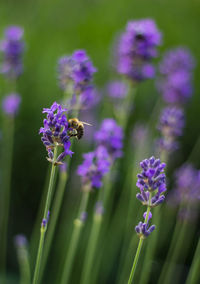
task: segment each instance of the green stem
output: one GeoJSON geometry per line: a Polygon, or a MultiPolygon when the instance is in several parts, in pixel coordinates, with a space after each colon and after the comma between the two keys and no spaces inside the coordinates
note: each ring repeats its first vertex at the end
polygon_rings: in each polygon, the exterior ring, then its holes
{"type": "MultiPolygon", "coordinates": [[[[143,272],[141,275],[140,281],[139,283],[141,284],[147,284],[150,276],[152,261],[155,253],[156,247],[157,242],[159,234],[159,230],[158,232],[157,229],[149,241],[149,243],[145,253],[144,263],[143,268],[143,272]]],[[[158,208],[154,208],[157,209],[157,212],[155,212],[154,216],[156,227],[159,228],[159,226],[161,219],[161,214],[159,206],[158,208]]]]}
{"type": "Polygon", "coordinates": [[[2,272],[4,276],[6,269],[6,261],[7,241],[7,237],[8,225],[10,206],[11,181],[12,169],[13,144],[14,132],[14,118],[12,117],[6,117],[5,120],[4,130],[5,136],[5,141],[4,141],[6,149],[5,150],[2,154],[6,156],[4,157],[3,158],[4,167],[3,186],[3,194],[1,202],[2,202],[1,225],[1,243],[0,264],[2,272]]]}
{"type": "MultiPolygon", "coordinates": [[[[57,156],[57,147],[59,146],[55,146],[54,153],[54,157],[51,170],[49,185],[47,195],[44,212],[43,219],[44,220],[47,222],[48,218],[48,214],[50,207],[52,196],[54,180],[56,166],[55,163],[57,156]]],[[[47,228],[47,223],[46,224],[41,224],[40,237],[39,245],[38,250],[35,268],[33,282],[33,284],[37,284],[38,282],[40,269],[42,256],[43,253],[44,241],[47,228]]]]}
{"type": "MultiPolygon", "coordinates": [[[[136,253],[133,264],[129,278],[128,283],[129,284],[131,284],[133,280],[137,265],[141,250],[144,238],[142,236],[140,239],[136,253]]],[[[148,219],[151,208],[149,203],[149,206],[147,208],[147,212],[144,223],[148,224],[148,219]]],[[[150,191],[149,202],[150,203],[151,201],[151,193],[150,191]]]]}
{"type": "Polygon", "coordinates": [[[197,284],[199,283],[200,275],[200,239],[199,239],[197,247],[195,253],[190,270],[186,281],[186,284],[197,284]]]}
{"type": "Polygon", "coordinates": [[[90,275],[94,258],[99,236],[102,220],[102,216],[96,213],[95,213],[93,221],[92,228],[90,235],[86,252],[85,259],[83,267],[83,270],[80,283],[85,284],[93,283],[91,281],[91,275],[90,275]]]}
{"type": "Polygon", "coordinates": [[[83,193],[80,205],[78,216],[78,218],[74,220],[74,223],[72,235],[69,246],[64,265],[63,273],[61,279],[60,284],[66,284],[70,281],[69,280],[70,275],[77,249],[79,241],[82,228],[84,224],[83,220],[81,218],[82,213],[86,211],[88,201],[89,197],[89,192],[87,189],[83,191],[83,193]]]}
{"type": "Polygon", "coordinates": [[[65,189],[66,184],[67,180],[67,173],[65,172],[61,172],[59,176],[59,182],[58,187],[56,191],[56,194],[52,208],[52,212],[51,217],[49,222],[48,231],[45,242],[44,251],[41,267],[40,271],[39,284],[41,281],[42,277],[46,264],[49,254],[56,227],[57,222],[60,211],[61,206],[65,189]]]}
{"type": "Polygon", "coordinates": [[[30,270],[29,257],[27,249],[24,245],[23,247],[17,249],[18,260],[20,269],[20,284],[30,284],[31,282],[31,275],[30,270]]]}
{"type": "Polygon", "coordinates": [[[130,275],[129,277],[128,284],[131,284],[133,280],[136,269],[136,268],[140,254],[143,243],[143,238],[140,238],[138,246],[134,260],[130,275]]]}
{"type": "Polygon", "coordinates": [[[161,275],[159,279],[158,284],[167,284],[171,283],[171,281],[172,273],[174,269],[174,265],[177,260],[180,251],[182,247],[184,239],[185,239],[185,235],[187,231],[187,221],[186,221],[183,223],[177,222],[175,230],[172,241],[170,245],[170,249],[168,250],[168,254],[166,259],[164,267],[163,267],[161,275]]]}

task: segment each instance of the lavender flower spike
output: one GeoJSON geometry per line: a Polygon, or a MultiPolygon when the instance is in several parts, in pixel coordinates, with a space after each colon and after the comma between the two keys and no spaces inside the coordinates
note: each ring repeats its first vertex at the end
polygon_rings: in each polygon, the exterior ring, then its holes
{"type": "Polygon", "coordinates": [[[160,91],[165,102],[173,104],[175,103],[179,105],[186,103],[191,96],[193,89],[192,84],[193,74],[193,70],[195,66],[195,61],[193,57],[188,49],[179,47],[166,52],[160,64],[160,73],[161,75],[157,83],[158,90],[160,91]]]}
{"type": "Polygon", "coordinates": [[[88,187],[89,189],[94,188],[100,188],[102,185],[102,180],[104,175],[108,172],[110,168],[110,164],[109,155],[105,147],[101,146],[98,146],[96,150],[93,152],[88,153],[83,155],[84,159],[83,163],[79,166],[77,172],[82,178],[82,182],[84,187],[88,187]]]}
{"type": "MultiPolygon", "coordinates": [[[[150,233],[152,233],[155,229],[155,225],[153,225],[149,227],[149,221],[152,217],[152,213],[150,211],[149,214],[148,219],[146,223],[140,222],[139,223],[135,228],[135,230],[139,237],[140,238],[144,239],[150,235],[150,233]]],[[[146,218],[146,216],[147,212],[145,212],[143,216],[144,218],[145,220],[146,218]]]]}
{"type": "Polygon", "coordinates": [[[166,177],[164,173],[165,163],[161,163],[159,159],[155,159],[154,157],[149,158],[151,159],[146,159],[141,162],[140,165],[142,169],[142,173],[138,174],[138,179],[136,184],[140,191],[136,196],[138,200],[140,200],[142,204],[150,207],[154,207],[158,205],[163,202],[165,198],[163,194],[166,190],[166,177]]]}
{"type": "Polygon", "coordinates": [[[118,52],[118,62],[117,69],[119,73],[126,76],[131,80],[135,82],[141,81],[149,78],[153,78],[155,74],[154,66],[151,64],[152,59],[157,57],[157,48],[161,43],[161,33],[157,28],[155,22],[151,19],[144,19],[128,22],[125,32],[121,36],[119,41],[118,52]]]}
{"type": "Polygon", "coordinates": [[[101,125],[100,130],[95,133],[95,139],[98,144],[99,145],[103,145],[107,150],[109,154],[111,159],[114,160],[122,156],[123,138],[123,129],[118,125],[114,119],[108,118],[104,119],[101,125]]]}
{"type": "Polygon", "coordinates": [[[161,114],[160,121],[158,128],[162,134],[162,138],[158,141],[158,145],[161,151],[164,150],[169,152],[174,150],[178,148],[178,144],[176,141],[176,137],[181,136],[183,131],[184,123],[185,125],[184,113],[182,109],[175,107],[168,107],[164,108],[161,114]]]}
{"type": "Polygon", "coordinates": [[[58,66],[58,78],[60,87],[65,91],[69,89],[71,90],[69,91],[76,94],[80,94],[86,87],[90,85],[93,78],[93,75],[96,71],[96,69],[93,65],[90,59],[84,50],[77,50],[70,56],[63,56],[63,57],[59,59],[58,66]]]}
{"type": "Polygon", "coordinates": [[[3,62],[0,66],[0,72],[6,76],[7,77],[12,79],[16,79],[22,72],[23,71],[22,56],[24,52],[23,31],[23,29],[17,26],[11,26],[6,29],[4,35],[5,33],[5,37],[0,43],[0,50],[3,54],[3,62]]]}
{"type": "Polygon", "coordinates": [[[61,164],[66,155],[72,156],[73,152],[70,149],[71,144],[70,139],[70,135],[69,137],[68,132],[70,129],[68,123],[68,121],[66,115],[64,114],[67,110],[62,108],[62,106],[55,102],[54,102],[50,109],[46,108],[43,109],[43,113],[47,114],[46,120],[45,118],[43,122],[45,127],[41,127],[39,133],[43,133],[42,139],[41,139],[47,150],[48,154],[48,160],[53,163],[53,152],[52,150],[56,147],[54,146],[59,146],[64,148],[64,150],[58,157],[55,163],[57,164],[61,164]]]}
{"type": "Polygon", "coordinates": [[[16,115],[18,111],[20,103],[21,103],[21,98],[19,94],[14,93],[7,95],[3,100],[2,104],[2,108],[5,114],[9,116],[13,116],[12,117],[16,115]]]}

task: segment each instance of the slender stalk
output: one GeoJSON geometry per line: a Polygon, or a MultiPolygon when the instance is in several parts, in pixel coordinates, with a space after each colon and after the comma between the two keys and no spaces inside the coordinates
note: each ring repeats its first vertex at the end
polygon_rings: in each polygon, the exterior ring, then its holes
{"type": "Polygon", "coordinates": [[[54,235],[55,229],[56,229],[56,225],[60,211],[60,208],[62,203],[63,197],[65,190],[67,179],[67,172],[61,172],[59,176],[59,182],[58,187],[56,191],[56,194],[52,208],[52,212],[51,217],[49,223],[48,229],[48,233],[46,237],[44,248],[44,252],[42,261],[41,266],[40,272],[39,283],[41,282],[42,277],[46,264],[50,251],[51,246],[54,235]]]}
{"type": "MultiPolygon", "coordinates": [[[[159,232],[160,231],[156,230],[151,239],[146,250],[145,255],[144,261],[143,270],[144,273],[141,273],[141,277],[139,283],[141,284],[147,284],[150,276],[151,268],[152,261],[155,253],[157,241],[158,240],[159,232]]],[[[155,223],[157,228],[159,228],[159,226],[161,219],[160,211],[160,207],[156,208],[154,208],[158,210],[154,216],[155,223]]]]}
{"type": "Polygon", "coordinates": [[[47,195],[44,212],[43,219],[44,220],[46,220],[46,224],[41,223],[40,238],[38,250],[38,251],[35,268],[33,282],[33,284],[37,284],[38,283],[39,275],[40,270],[41,262],[43,251],[45,236],[47,228],[48,214],[50,207],[52,196],[54,180],[56,166],[55,163],[57,156],[57,145],[54,150],[54,157],[51,170],[49,185],[47,195]]]}
{"type": "Polygon", "coordinates": [[[91,231],[87,249],[83,268],[83,272],[81,278],[81,282],[79,283],[86,284],[92,283],[90,275],[93,262],[96,249],[100,231],[101,228],[102,216],[96,213],[94,216],[93,224],[92,227],[92,231],[91,231]]]}
{"type": "Polygon", "coordinates": [[[170,245],[170,249],[168,250],[168,254],[166,259],[164,267],[163,267],[161,275],[159,279],[158,284],[165,283],[165,284],[170,283],[172,275],[172,273],[174,269],[174,265],[177,260],[181,249],[183,245],[185,239],[187,239],[186,234],[188,229],[187,227],[188,223],[189,222],[185,221],[183,223],[179,221],[176,226],[172,241],[170,245]]]}
{"type": "MultiPolygon", "coordinates": [[[[133,280],[137,265],[141,250],[143,244],[143,240],[144,240],[142,236],[139,241],[139,242],[136,253],[133,264],[129,278],[128,283],[129,284],[131,284],[133,280]]],[[[147,212],[146,217],[144,223],[148,224],[148,219],[151,208],[149,205],[147,208],[147,212]]],[[[150,192],[149,201],[150,203],[151,201],[151,194],[150,192]]]]}
{"type": "Polygon", "coordinates": [[[23,247],[17,249],[18,260],[20,269],[20,284],[30,284],[31,282],[31,277],[30,268],[29,257],[27,249],[24,245],[23,247]]]}
{"type": "Polygon", "coordinates": [[[83,191],[83,193],[81,201],[78,215],[77,219],[74,220],[74,223],[72,235],[69,246],[64,265],[63,273],[61,279],[60,284],[67,284],[69,281],[70,275],[74,261],[80,237],[81,232],[84,224],[84,222],[81,217],[82,213],[84,213],[86,210],[89,197],[89,192],[87,189],[83,191]]]}
{"type": "Polygon", "coordinates": [[[199,283],[200,275],[200,238],[198,242],[198,243],[193,259],[191,267],[186,281],[186,284],[197,284],[199,283]]]}
{"type": "Polygon", "coordinates": [[[4,130],[5,138],[4,144],[5,146],[5,150],[2,154],[6,156],[3,159],[4,166],[3,173],[4,173],[3,178],[3,194],[1,202],[2,202],[1,225],[1,242],[0,264],[2,272],[4,276],[6,269],[6,261],[7,241],[7,237],[8,225],[10,206],[11,183],[12,167],[13,145],[14,131],[14,118],[12,117],[6,117],[5,120],[4,130]]]}
{"type": "Polygon", "coordinates": [[[128,284],[131,284],[133,280],[136,269],[136,268],[140,254],[144,239],[142,238],[140,238],[138,246],[134,260],[131,272],[129,277],[128,284]]]}

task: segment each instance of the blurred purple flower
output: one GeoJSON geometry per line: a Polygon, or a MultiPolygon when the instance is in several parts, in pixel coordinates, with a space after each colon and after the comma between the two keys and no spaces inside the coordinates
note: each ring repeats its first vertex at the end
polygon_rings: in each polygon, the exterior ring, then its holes
{"type": "Polygon", "coordinates": [[[140,192],[136,196],[138,200],[142,202],[143,205],[148,205],[146,206],[154,207],[158,205],[164,201],[165,197],[162,193],[166,191],[166,177],[164,171],[165,165],[166,167],[165,163],[161,163],[160,159],[156,159],[153,157],[149,158],[151,159],[146,159],[141,162],[140,165],[142,169],[141,173],[137,175],[138,179],[136,185],[140,190],[140,192]],[[154,193],[154,196],[149,200],[150,196],[150,192],[154,193]]]}
{"type": "Polygon", "coordinates": [[[58,78],[60,86],[64,91],[69,90],[73,93],[79,94],[84,91],[86,86],[90,85],[93,78],[93,75],[96,71],[90,59],[84,50],[77,50],[70,56],[64,56],[59,59],[58,66],[58,78]]]}
{"type": "Polygon", "coordinates": [[[14,242],[15,246],[19,248],[26,247],[28,244],[27,238],[23,235],[21,234],[17,235],[14,237],[14,242]]]}
{"type": "Polygon", "coordinates": [[[146,126],[144,124],[140,123],[136,123],[135,127],[134,127],[132,135],[132,139],[135,145],[136,144],[141,143],[142,140],[143,142],[146,138],[148,134],[148,130],[146,126]]]}
{"type": "MultiPolygon", "coordinates": [[[[144,239],[145,238],[149,236],[151,232],[152,233],[155,229],[155,225],[153,225],[149,227],[149,221],[152,217],[152,213],[150,211],[149,214],[148,219],[146,223],[140,222],[139,223],[135,228],[135,230],[139,237],[144,239]]],[[[146,216],[147,212],[146,211],[143,215],[143,216],[145,220],[146,216]]]]}
{"type": "Polygon", "coordinates": [[[157,86],[162,95],[164,100],[168,103],[185,104],[192,95],[193,88],[192,86],[193,70],[195,66],[195,61],[193,57],[188,49],[179,47],[166,52],[160,64],[160,72],[161,76],[157,82],[157,86]]]}
{"type": "Polygon", "coordinates": [[[69,131],[68,121],[66,115],[64,114],[67,110],[62,108],[62,106],[55,102],[54,102],[50,109],[46,108],[43,109],[43,113],[47,114],[46,120],[45,118],[43,122],[45,127],[41,127],[39,133],[43,133],[42,141],[46,148],[47,149],[49,158],[47,159],[51,162],[53,162],[53,151],[52,151],[57,144],[57,146],[61,146],[65,149],[64,150],[58,157],[56,161],[56,164],[60,164],[61,162],[67,155],[72,156],[73,152],[70,149],[71,144],[70,140],[70,136],[68,136],[68,129],[69,131]]]}
{"type": "Polygon", "coordinates": [[[200,201],[200,170],[195,169],[191,164],[185,164],[182,166],[176,171],[175,176],[175,191],[174,189],[176,200],[180,203],[188,203],[186,204],[198,202],[200,201]]]}
{"type": "Polygon", "coordinates": [[[95,139],[98,144],[99,145],[103,145],[107,150],[112,160],[113,160],[122,156],[123,152],[122,153],[123,143],[123,129],[118,125],[114,119],[108,118],[104,119],[99,130],[95,133],[95,139]]]}
{"type": "Polygon", "coordinates": [[[81,92],[81,93],[79,97],[79,102],[81,110],[82,109],[87,109],[92,107],[96,105],[99,101],[99,94],[97,90],[91,85],[87,87],[81,92]]]}
{"type": "Polygon", "coordinates": [[[122,81],[112,81],[107,85],[106,90],[109,96],[114,99],[124,99],[127,95],[129,91],[129,87],[128,84],[122,81]]]}
{"type": "Polygon", "coordinates": [[[185,119],[183,110],[179,108],[175,107],[167,107],[163,109],[163,110],[160,117],[160,121],[158,127],[158,128],[162,135],[162,138],[157,141],[158,146],[161,151],[164,150],[168,152],[172,151],[178,148],[178,142],[176,141],[176,137],[181,136],[183,131],[183,128],[185,124],[185,119]]]}
{"type": "Polygon", "coordinates": [[[11,26],[6,29],[4,33],[4,38],[0,43],[0,50],[3,54],[3,62],[0,66],[0,72],[6,76],[7,77],[13,79],[17,78],[22,72],[23,71],[22,56],[24,52],[23,29],[17,26],[11,26]]]}
{"type": "Polygon", "coordinates": [[[157,57],[157,48],[161,43],[161,39],[162,37],[160,32],[157,28],[155,22],[151,19],[144,19],[128,22],[125,32],[121,36],[119,41],[118,50],[118,62],[117,69],[119,73],[124,75],[133,81],[141,81],[149,78],[153,78],[155,74],[154,66],[151,63],[152,59],[157,57]]]}
{"type": "Polygon", "coordinates": [[[83,155],[84,159],[83,163],[79,166],[77,172],[82,178],[82,182],[84,186],[88,186],[90,188],[100,188],[102,185],[102,180],[104,175],[108,172],[110,168],[110,164],[109,155],[105,147],[101,146],[98,146],[96,150],[92,152],[83,155]]]}
{"type": "Polygon", "coordinates": [[[21,98],[19,94],[13,93],[8,95],[3,99],[2,104],[2,108],[5,114],[11,116],[15,116],[17,113],[18,112],[21,101],[21,98]]]}
{"type": "Polygon", "coordinates": [[[183,165],[175,172],[175,186],[173,190],[171,191],[167,197],[168,205],[173,206],[181,205],[178,214],[179,218],[186,220],[186,219],[190,221],[190,223],[192,219],[196,219],[198,215],[198,208],[200,200],[200,170],[198,170],[191,164],[187,163],[183,165]]]}

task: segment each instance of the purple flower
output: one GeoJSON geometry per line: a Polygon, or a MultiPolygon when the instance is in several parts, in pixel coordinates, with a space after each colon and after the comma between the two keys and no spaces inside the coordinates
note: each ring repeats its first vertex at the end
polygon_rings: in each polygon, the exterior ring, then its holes
{"type": "Polygon", "coordinates": [[[92,107],[96,105],[99,101],[99,95],[97,90],[91,85],[87,87],[81,92],[81,93],[79,97],[79,104],[81,109],[87,109],[92,107]]]}
{"type": "Polygon", "coordinates": [[[106,119],[104,119],[101,125],[100,130],[95,133],[95,139],[98,144],[99,145],[103,145],[107,150],[112,160],[116,158],[118,158],[122,156],[123,141],[123,132],[122,128],[118,125],[114,119],[108,118],[106,119]]]}
{"type": "Polygon", "coordinates": [[[77,172],[82,178],[82,182],[84,186],[88,186],[90,188],[100,188],[102,185],[102,180],[105,174],[109,171],[110,167],[110,164],[109,155],[105,147],[102,146],[98,146],[96,150],[92,152],[83,155],[84,159],[83,163],[79,166],[77,172]]]}
{"type": "Polygon", "coordinates": [[[58,76],[60,87],[65,91],[69,91],[73,93],[80,94],[91,82],[93,78],[93,75],[96,71],[90,59],[84,50],[77,50],[70,56],[64,56],[59,60],[58,65],[58,76]]]}
{"type": "Polygon", "coordinates": [[[15,246],[19,248],[22,248],[27,246],[28,244],[27,238],[23,235],[21,234],[17,235],[16,235],[14,239],[15,246]]]}
{"type": "MultiPolygon", "coordinates": [[[[150,211],[149,214],[148,219],[146,223],[140,222],[139,223],[135,228],[135,230],[139,237],[144,239],[150,235],[150,233],[152,233],[155,229],[155,225],[153,225],[149,227],[149,221],[152,217],[152,213],[150,211]]],[[[143,215],[144,219],[145,220],[147,212],[146,211],[143,215]]]]}
{"type": "Polygon", "coordinates": [[[141,19],[143,20],[132,21],[127,24],[126,30],[121,36],[119,41],[118,52],[118,62],[117,69],[119,73],[124,75],[133,81],[141,81],[149,78],[153,78],[155,74],[154,66],[151,63],[152,59],[157,57],[157,48],[161,43],[161,33],[157,28],[155,22],[151,19],[141,19]]]}
{"type": "Polygon", "coordinates": [[[169,194],[167,197],[168,205],[173,206],[181,205],[178,214],[179,218],[186,220],[186,219],[190,221],[190,223],[192,219],[196,219],[198,215],[198,208],[200,200],[200,170],[198,170],[191,164],[187,163],[183,165],[175,172],[175,184],[174,188],[169,194]]]}
{"type": "Polygon", "coordinates": [[[127,95],[129,91],[128,83],[127,85],[125,82],[121,81],[111,81],[107,86],[107,92],[110,97],[114,99],[124,99],[127,95]]]}
{"type": "Polygon", "coordinates": [[[2,104],[2,108],[5,114],[9,115],[10,116],[15,116],[17,114],[19,107],[19,106],[21,102],[21,98],[19,94],[14,93],[7,95],[3,100],[2,104]]]}
{"type": "Polygon", "coordinates": [[[61,164],[61,162],[67,155],[72,156],[73,152],[70,149],[71,144],[70,139],[70,135],[69,137],[68,132],[70,129],[68,125],[68,121],[66,115],[64,114],[67,110],[62,108],[62,106],[55,102],[54,102],[50,109],[46,108],[43,109],[43,113],[47,114],[46,120],[45,118],[43,122],[45,127],[41,127],[39,133],[43,133],[42,141],[46,148],[47,149],[49,158],[47,159],[51,162],[53,162],[53,151],[52,151],[55,147],[56,146],[60,146],[64,148],[64,150],[58,157],[55,163],[56,164],[61,164]]]}
{"type": "Polygon", "coordinates": [[[141,192],[136,195],[137,199],[141,201],[143,205],[148,205],[146,206],[154,207],[158,205],[163,202],[165,198],[163,194],[166,190],[166,177],[164,171],[165,165],[166,167],[165,163],[161,163],[160,159],[156,159],[153,157],[149,158],[151,159],[146,159],[141,162],[140,165],[142,169],[141,173],[137,175],[138,179],[136,185],[140,190],[140,191],[141,192]],[[151,196],[151,201],[150,198],[150,193],[155,195],[151,196]]]}
{"type": "Polygon", "coordinates": [[[102,202],[100,201],[98,201],[95,206],[95,214],[101,216],[104,214],[104,207],[102,202]]]}
{"type": "Polygon", "coordinates": [[[17,78],[22,72],[23,71],[22,56],[24,52],[23,31],[23,29],[17,26],[11,26],[6,29],[4,33],[5,37],[0,43],[0,50],[3,54],[3,62],[0,66],[0,72],[6,76],[7,77],[13,79],[17,78]]]}
{"type": "Polygon", "coordinates": [[[176,141],[176,137],[181,136],[183,131],[183,128],[185,124],[184,113],[182,109],[175,107],[167,107],[163,109],[163,110],[160,117],[160,121],[158,127],[162,135],[162,138],[158,141],[158,145],[160,149],[160,150],[171,151],[177,149],[178,145],[176,141]]]}
{"type": "Polygon", "coordinates": [[[139,143],[141,143],[141,141],[145,141],[147,139],[148,131],[147,127],[144,124],[140,123],[136,123],[136,124],[133,130],[132,137],[133,142],[136,146],[139,143]]]}
{"type": "Polygon", "coordinates": [[[167,103],[171,103],[182,104],[186,103],[191,96],[193,91],[192,84],[193,70],[195,66],[194,59],[190,52],[187,48],[176,48],[169,51],[165,54],[161,63],[160,64],[160,73],[161,75],[157,83],[158,90],[160,91],[164,99],[167,103]]]}
{"type": "Polygon", "coordinates": [[[182,166],[176,171],[175,176],[175,190],[174,190],[177,201],[181,203],[186,203],[186,204],[198,202],[200,201],[200,171],[196,169],[190,164],[185,164],[182,166]]]}

